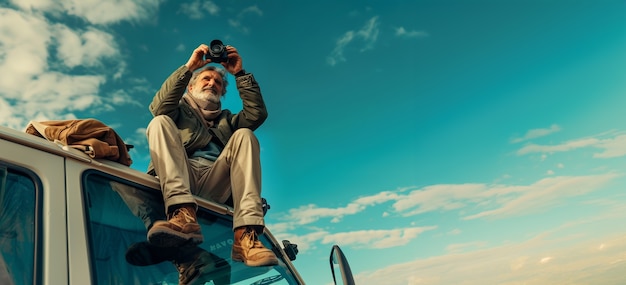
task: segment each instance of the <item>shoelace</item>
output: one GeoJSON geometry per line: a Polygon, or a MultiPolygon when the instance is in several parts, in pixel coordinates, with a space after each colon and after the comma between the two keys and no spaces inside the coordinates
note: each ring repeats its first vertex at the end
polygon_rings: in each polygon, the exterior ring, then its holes
{"type": "Polygon", "coordinates": [[[248,229],[242,234],[241,239],[242,246],[243,245],[245,241],[245,246],[251,249],[252,248],[262,248],[263,246],[261,242],[259,240],[256,231],[253,229],[248,229]]]}
{"type": "Polygon", "coordinates": [[[183,211],[184,208],[179,208],[173,211],[170,217],[167,218],[172,219],[175,217],[177,217],[177,218],[182,216],[182,221],[183,219],[185,223],[193,222],[195,221],[191,215],[190,215],[186,209],[183,211]]]}

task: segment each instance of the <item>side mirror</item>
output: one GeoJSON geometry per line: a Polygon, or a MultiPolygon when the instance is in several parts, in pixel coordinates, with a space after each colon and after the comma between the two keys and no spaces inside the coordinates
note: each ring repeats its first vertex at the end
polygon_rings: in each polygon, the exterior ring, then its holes
{"type": "Polygon", "coordinates": [[[330,264],[331,270],[335,284],[351,285],[355,285],[352,273],[350,267],[346,258],[341,250],[338,245],[333,245],[330,255],[330,264]],[[341,275],[339,281],[334,270],[337,269],[341,275]]]}
{"type": "Polygon", "coordinates": [[[262,204],[263,216],[265,216],[268,210],[271,208],[269,204],[265,198],[262,198],[262,204]]]}
{"type": "Polygon", "coordinates": [[[287,240],[283,240],[282,242],[284,247],[283,251],[284,250],[290,260],[293,261],[296,259],[296,256],[299,250],[297,249],[297,245],[295,244],[289,243],[291,242],[287,240]]]}

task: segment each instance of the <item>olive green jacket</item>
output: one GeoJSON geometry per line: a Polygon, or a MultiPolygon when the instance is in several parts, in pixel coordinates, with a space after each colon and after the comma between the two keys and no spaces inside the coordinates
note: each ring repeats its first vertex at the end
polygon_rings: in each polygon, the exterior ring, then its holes
{"type": "MultiPolygon", "coordinates": [[[[214,121],[213,127],[207,129],[201,118],[182,98],[186,90],[193,73],[184,65],[171,74],[165,81],[155,96],[149,108],[153,116],[164,115],[171,117],[178,127],[183,143],[188,155],[192,154],[197,150],[204,147],[215,138],[218,145],[225,146],[236,129],[245,128],[255,130],[267,119],[267,110],[261,94],[260,87],[251,73],[236,77],[236,85],[243,103],[243,109],[236,114],[225,108],[214,121]]],[[[154,174],[151,162],[147,172],[154,174]]]]}

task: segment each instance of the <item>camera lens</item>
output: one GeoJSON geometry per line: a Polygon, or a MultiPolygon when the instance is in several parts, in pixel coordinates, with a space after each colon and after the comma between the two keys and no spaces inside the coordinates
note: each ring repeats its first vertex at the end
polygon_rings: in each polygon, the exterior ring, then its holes
{"type": "Polygon", "coordinates": [[[210,44],[210,51],[213,56],[218,57],[223,53],[225,48],[223,44],[220,40],[212,40],[210,44]]]}
{"type": "Polygon", "coordinates": [[[225,47],[222,42],[222,41],[215,39],[210,42],[209,46],[209,50],[207,55],[205,55],[205,58],[210,58],[212,62],[218,63],[221,62],[227,62],[228,60],[228,54],[225,47]]]}

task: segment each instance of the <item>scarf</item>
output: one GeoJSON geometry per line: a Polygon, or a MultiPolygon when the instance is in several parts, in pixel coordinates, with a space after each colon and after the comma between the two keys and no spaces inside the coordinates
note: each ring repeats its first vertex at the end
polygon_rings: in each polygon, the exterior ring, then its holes
{"type": "Polygon", "coordinates": [[[214,103],[208,100],[199,100],[191,95],[183,96],[183,100],[189,104],[196,112],[202,118],[204,118],[203,122],[208,128],[212,127],[214,123],[214,119],[218,117],[221,113],[221,101],[217,103],[214,103]]]}

